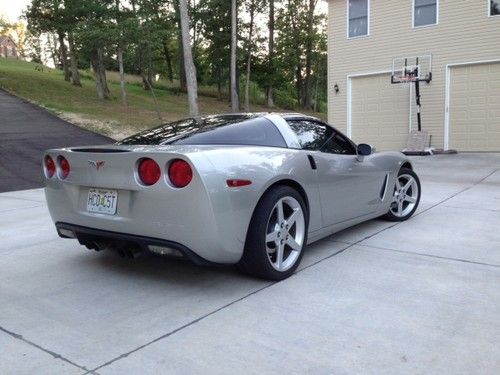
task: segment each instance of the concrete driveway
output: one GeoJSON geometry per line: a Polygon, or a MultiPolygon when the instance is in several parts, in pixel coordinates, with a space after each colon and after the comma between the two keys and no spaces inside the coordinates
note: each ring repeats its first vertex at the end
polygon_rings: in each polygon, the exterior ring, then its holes
{"type": "Polygon", "coordinates": [[[230,268],[201,268],[182,262],[153,257],[130,261],[110,254],[87,251],[72,241],[58,238],[48,215],[42,189],[0,194],[0,373],[74,374],[173,373],[246,373],[265,374],[300,373],[321,374],[344,373],[397,373],[498,374],[500,370],[500,154],[463,154],[413,159],[422,180],[423,196],[418,214],[408,221],[396,224],[375,220],[337,234],[309,247],[299,271],[292,277],[280,283],[261,282],[238,274],[230,268]]]}

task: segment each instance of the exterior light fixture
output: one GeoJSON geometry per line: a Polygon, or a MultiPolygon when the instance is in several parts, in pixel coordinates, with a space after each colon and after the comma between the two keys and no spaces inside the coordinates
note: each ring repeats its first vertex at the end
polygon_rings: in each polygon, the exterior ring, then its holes
{"type": "Polygon", "coordinates": [[[334,85],[334,90],[337,95],[339,92],[339,87],[337,83],[334,85]]]}

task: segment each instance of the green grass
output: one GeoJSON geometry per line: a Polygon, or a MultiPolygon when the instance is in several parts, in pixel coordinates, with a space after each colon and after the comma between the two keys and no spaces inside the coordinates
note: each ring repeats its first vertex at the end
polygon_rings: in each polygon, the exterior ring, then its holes
{"type": "MultiPolygon", "coordinates": [[[[97,98],[95,84],[90,73],[85,72],[82,79],[82,87],[76,87],[63,80],[63,75],[61,71],[44,67],[40,70],[40,65],[24,61],[0,58],[0,87],[14,94],[44,107],[80,125],[109,135],[122,134],[129,134],[159,124],[160,120],[156,111],[152,94],[141,87],[139,77],[127,75],[128,106],[122,105],[118,76],[115,72],[110,72],[108,76],[111,95],[110,100],[102,101],[97,98]]],[[[158,88],[154,90],[160,107],[161,117],[164,122],[176,120],[188,116],[187,94],[176,92],[171,84],[160,82],[158,88]]],[[[220,101],[213,97],[199,95],[199,106],[201,114],[211,114],[231,111],[228,101],[220,101]]],[[[259,105],[251,105],[251,111],[269,111],[266,107],[259,105]]],[[[203,88],[200,92],[205,91],[209,92],[211,88],[203,88]]],[[[325,117],[325,114],[315,114],[320,117],[325,117]]]]}

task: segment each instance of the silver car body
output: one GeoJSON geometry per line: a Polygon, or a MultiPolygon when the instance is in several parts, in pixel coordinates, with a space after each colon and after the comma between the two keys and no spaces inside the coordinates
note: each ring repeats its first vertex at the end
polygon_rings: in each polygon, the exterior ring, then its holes
{"type": "Polygon", "coordinates": [[[247,231],[256,205],[267,190],[276,183],[292,185],[305,197],[309,213],[308,244],[358,223],[375,218],[388,212],[397,174],[403,163],[411,168],[411,164],[403,154],[396,152],[374,153],[368,156],[344,155],[302,150],[297,137],[282,115],[268,114],[266,118],[278,128],[289,148],[251,146],[191,145],[140,146],[109,145],[105,149],[125,152],[100,152],[101,146],[86,147],[86,153],[71,149],[53,149],[46,152],[55,159],[62,154],[71,164],[71,172],[66,179],[46,178],[45,192],[51,217],[56,224],[63,223],[101,231],[139,236],[145,238],[170,241],[188,249],[205,261],[220,263],[237,263],[243,254],[247,231]],[[90,188],[114,189],[118,191],[117,210],[115,216],[88,212],[86,208],[90,188]],[[173,158],[186,160],[193,168],[193,181],[183,189],[173,188],[166,176],[165,167],[173,158]],[[163,168],[161,180],[153,186],[144,186],[138,182],[137,163],[142,156],[152,158],[163,168]],[[227,179],[243,179],[252,181],[251,185],[240,187],[227,187],[227,179]],[[312,168],[309,156],[313,157],[317,169],[312,168]]]}

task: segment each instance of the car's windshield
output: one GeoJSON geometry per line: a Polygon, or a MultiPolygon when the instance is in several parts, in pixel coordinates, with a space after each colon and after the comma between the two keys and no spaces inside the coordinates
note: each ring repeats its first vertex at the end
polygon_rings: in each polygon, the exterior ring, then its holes
{"type": "Polygon", "coordinates": [[[122,145],[177,145],[181,144],[200,145],[214,144],[227,145],[254,145],[278,147],[286,147],[286,143],[278,130],[273,123],[264,117],[253,114],[240,114],[236,115],[226,115],[210,116],[199,118],[192,118],[165,124],[161,126],[141,132],[116,143],[122,145]]]}

